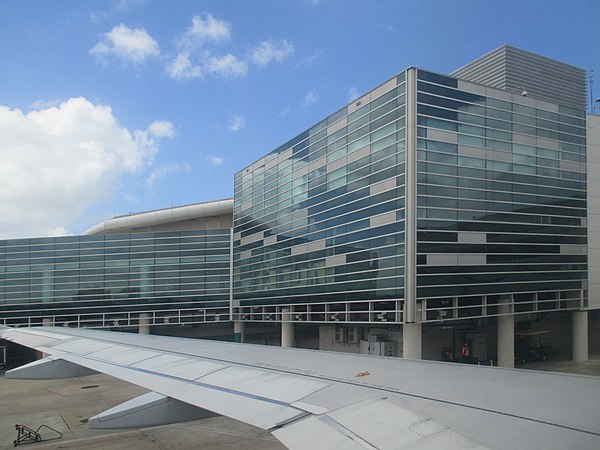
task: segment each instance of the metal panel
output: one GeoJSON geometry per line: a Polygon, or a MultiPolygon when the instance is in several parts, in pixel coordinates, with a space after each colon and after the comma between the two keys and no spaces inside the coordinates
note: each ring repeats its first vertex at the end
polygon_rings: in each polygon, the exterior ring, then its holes
{"type": "Polygon", "coordinates": [[[224,369],[228,366],[207,361],[187,358],[171,355],[164,354],[159,356],[142,361],[133,365],[134,367],[149,370],[171,376],[188,380],[194,380],[210,373],[224,369]]]}
{"type": "Polygon", "coordinates": [[[365,447],[349,437],[315,417],[310,417],[299,422],[271,433],[276,437],[287,447],[291,449],[306,449],[311,448],[325,450],[336,450],[340,449],[355,450],[361,450],[374,447],[365,447]]]}
{"type": "Polygon", "coordinates": [[[98,341],[87,339],[76,339],[71,341],[70,341],[57,345],[53,347],[54,349],[69,353],[74,353],[78,355],[86,355],[97,351],[115,346],[115,344],[106,342],[98,341]]]}
{"type": "Polygon", "coordinates": [[[177,380],[163,376],[159,373],[149,373],[125,367],[117,367],[111,364],[71,355],[65,355],[65,359],[77,364],[105,373],[125,381],[137,384],[163,395],[245,422],[264,429],[269,429],[303,416],[307,413],[280,402],[241,394],[239,392],[205,386],[193,382],[177,380]]]}
{"type": "Polygon", "coordinates": [[[273,399],[282,402],[291,403],[299,400],[329,385],[328,384],[311,380],[310,379],[258,370],[235,367],[231,367],[215,373],[199,378],[198,381],[215,386],[229,389],[233,389],[244,393],[273,399]]]}
{"type": "Polygon", "coordinates": [[[88,354],[87,356],[107,361],[112,363],[119,364],[130,365],[140,361],[161,355],[158,352],[140,349],[139,348],[120,346],[114,346],[109,348],[104,349],[88,354]]]}
{"type": "MultiPolygon", "coordinates": [[[[51,345],[57,342],[57,340],[47,337],[30,334],[24,334],[18,337],[18,341],[23,345],[30,347],[36,347],[48,345],[51,345]]],[[[12,341],[12,334],[9,330],[4,336],[4,339],[12,341]]]]}
{"type": "Polygon", "coordinates": [[[376,399],[349,406],[327,414],[336,422],[379,449],[406,448],[435,448],[454,449],[485,448],[478,443],[455,433],[431,419],[411,412],[385,399],[376,399]]]}
{"type": "Polygon", "coordinates": [[[526,90],[528,97],[544,100],[582,110],[586,109],[586,79],[585,70],[542,56],[509,46],[504,45],[451,73],[453,77],[460,78],[516,93],[526,90]]]}

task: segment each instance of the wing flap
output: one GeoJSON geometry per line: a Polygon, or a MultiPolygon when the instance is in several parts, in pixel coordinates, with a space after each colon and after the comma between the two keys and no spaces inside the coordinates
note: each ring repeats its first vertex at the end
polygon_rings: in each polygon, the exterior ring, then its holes
{"type": "Polygon", "coordinates": [[[237,367],[230,367],[218,372],[199,378],[200,382],[227,389],[234,389],[247,394],[264,397],[269,397],[282,402],[291,403],[295,402],[329,385],[325,383],[303,378],[272,372],[267,372],[263,370],[250,369],[237,367]]]}
{"type": "Polygon", "coordinates": [[[420,449],[443,448],[448,450],[479,449],[487,448],[477,442],[459,434],[427,417],[419,415],[397,405],[385,398],[375,398],[347,406],[335,411],[301,420],[286,426],[272,433],[283,443],[291,449],[307,448],[306,437],[318,436],[315,447],[326,449],[347,448],[388,449],[420,449]]]}
{"type": "Polygon", "coordinates": [[[81,338],[75,338],[59,344],[47,349],[49,351],[53,351],[55,350],[63,352],[74,353],[80,355],[85,355],[116,346],[115,344],[107,342],[81,338]]]}
{"type": "Polygon", "coordinates": [[[390,400],[381,398],[363,402],[330,412],[326,415],[346,429],[351,431],[376,447],[381,449],[390,448],[433,448],[456,449],[483,448],[476,442],[459,435],[447,427],[441,425],[430,418],[415,413],[395,404],[390,400]]]}
{"type": "Polygon", "coordinates": [[[222,364],[215,363],[211,361],[193,359],[176,356],[175,355],[161,354],[161,355],[133,364],[134,367],[146,370],[158,372],[171,376],[188,380],[194,380],[206,375],[223,369],[230,366],[222,364]]]}
{"type": "Polygon", "coordinates": [[[88,357],[112,362],[112,363],[129,365],[161,355],[162,354],[154,351],[146,350],[128,346],[116,345],[109,347],[87,354],[88,357]]]}
{"type": "Polygon", "coordinates": [[[362,446],[357,437],[343,433],[327,424],[318,417],[312,416],[277,430],[271,433],[289,449],[303,449],[336,450],[340,449],[349,450],[356,450],[373,449],[373,447],[366,444],[362,446]]]}
{"type": "Polygon", "coordinates": [[[270,429],[299,418],[308,413],[293,407],[287,403],[275,400],[271,398],[252,395],[246,393],[173,377],[168,375],[135,368],[128,366],[121,366],[80,356],[65,354],[62,357],[69,361],[141,386],[158,393],[207,410],[245,422],[264,429],[270,429]]]}

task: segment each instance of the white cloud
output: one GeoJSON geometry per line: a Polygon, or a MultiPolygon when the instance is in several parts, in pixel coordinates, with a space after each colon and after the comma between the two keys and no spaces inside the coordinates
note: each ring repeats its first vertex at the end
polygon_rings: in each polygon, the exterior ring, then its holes
{"type": "Polygon", "coordinates": [[[251,51],[250,58],[257,66],[264,66],[272,61],[281,62],[291,54],[294,52],[294,44],[283,39],[277,42],[269,41],[263,41],[251,51]]]}
{"type": "Polygon", "coordinates": [[[247,74],[248,69],[247,62],[239,59],[235,56],[231,54],[227,54],[219,57],[210,57],[207,64],[207,68],[210,73],[227,78],[232,78],[244,76],[247,74]]]}
{"type": "Polygon", "coordinates": [[[251,63],[260,67],[265,66],[271,62],[282,62],[295,51],[293,43],[284,39],[262,41],[243,55],[231,53],[220,54],[213,49],[214,45],[231,40],[232,28],[229,23],[210,14],[206,13],[204,15],[194,16],[188,29],[175,40],[176,54],[170,56],[166,71],[170,78],[180,81],[203,77],[206,73],[216,77],[231,78],[239,78],[247,75],[251,63]]]}
{"type": "Polygon", "coordinates": [[[181,164],[177,163],[172,163],[159,166],[152,170],[148,176],[146,182],[148,189],[152,189],[158,181],[168,175],[173,173],[184,172],[190,172],[192,169],[192,165],[185,163],[181,164]]]}
{"type": "Polygon", "coordinates": [[[69,225],[90,206],[110,196],[122,175],[138,171],[151,162],[159,147],[159,139],[174,135],[173,126],[167,121],[155,121],[145,130],[129,130],[121,125],[108,106],[95,105],[83,97],[69,99],[58,106],[27,113],[0,105],[0,148],[2,155],[0,162],[0,238],[64,234],[69,229],[69,225]]]}
{"type": "Polygon", "coordinates": [[[151,133],[154,137],[159,138],[165,138],[163,137],[171,138],[175,136],[175,130],[173,125],[171,122],[163,120],[158,120],[153,122],[149,125],[147,129],[149,133],[151,133]]]}
{"type": "Polygon", "coordinates": [[[349,101],[351,101],[355,100],[360,96],[356,87],[353,86],[349,88],[348,93],[348,97],[349,101]]]}
{"type": "Polygon", "coordinates": [[[139,64],[151,57],[159,56],[160,52],[158,44],[144,29],[131,29],[121,23],[113,28],[110,32],[104,34],[103,39],[96,44],[89,52],[97,57],[101,62],[106,62],[108,57],[114,56],[125,62],[139,64]]]}
{"type": "Polygon", "coordinates": [[[173,79],[181,81],[194,78],[198,78],[202,76],[202,68],[191,63],[189,54],[185,52],[181,52],[167,65],[167,74],[173,79]]]}
{"type": "Polygon", "coordinates": [[[322,51],[321,50],[317,50],[311,54],[307,57],[302,60],[296,65],[296,69],[297,69],[305,65],[310,66],[315,65],[319,63],[322,55],[322,51]]]}
{"type": "Polygon", "coordinates": [[[183,36],[177,40],[177,44],[180,49],[191,50],[200,46],[204,43],[209,41],[216,42],[221,42],[229,40],[231,36],[231,28],[229,24],[222,20],[214,18],[211,14],[206,14],[204,19],[200,16],[194,16],[192,19],[192,24],[187,30],[183,36]]]}
{"type": "Polygon", "coordinates": [[[306,95],[302,103],[303,107],[308,107],[312,105],[313,105],[319,101],[319,95],[317,91],[313,89],[311,89],[306,95]]]}
{"type": "Polygon", "coordinates": [[[246,126],[246,119],[242,116],[235,116],[231,121],[229,125],[229,130],[233,132],[236,132],[241,130],[245,128],[246,126]]]}
{"type": "Polygon", "coordinates": [[[218,167],[222,165],[225,161],[225,158],[223,157],[218,156],[214,155],[208,155],[206,158],[209,163],[212,167],[218,167]]]}
{"type": "Polygon", "coordinates": [[[59,106],[62,101],[57,99],[53,100],[38,100],[33,102],[30,108],[36,110],[40,109],[44,109],[56,106],[59,106]]]}
{"type": "Polygon", "coordinates": [[[288,115],[291,111],[290,107],[288,106],[282,110],[279,114],[282,117],[284,117],[288,115]]]}

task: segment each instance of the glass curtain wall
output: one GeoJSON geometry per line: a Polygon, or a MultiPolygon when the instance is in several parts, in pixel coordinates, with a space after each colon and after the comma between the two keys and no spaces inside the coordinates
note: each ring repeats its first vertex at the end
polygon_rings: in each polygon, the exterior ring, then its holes
{"type": "MultiPolygon", "coordinates": [[[[459,80],[423,71],[418,71],[418,150],[417,297],[422,300],[428,299],[428,308],[442,310],[450,306],[459,307],[461,316],[481,316],[494,312],[485,305],[496,296],[514,294],[515,313],[583,306],[587,266],[586,243],[586,133],[585,111],[542,102],[487,88],[488,96],[459,89],[459,80]]],[[[439,313],[427,315],[429,320],[439,319],[439,313]]]]}
{"type": "Polygon", "coordinates": [[[248,312],[257,306],[288,305],[319,305],[346,302],[395,301],[403,299],[404,273],[404,205],[405,81],[402,73],[298,136],[235,175],[234,240],[234,275],[233,284],[235,305],[248,312]]]}
{"type": "Polygon", "coordinates": [[[78,323],[82,325],[104,326],[127,325],[131,313],[150,312],[160,317],[161,323],[196,322],[214,319],[218,311],[229,314],[230,282],[230,242],[231,230],[227,228],[204,231],[166,232],[8,240],[0,241],[0,321],[10,325],[21,324],[41,324],[43,318],[50,318],[56,323],[78,323]]]}

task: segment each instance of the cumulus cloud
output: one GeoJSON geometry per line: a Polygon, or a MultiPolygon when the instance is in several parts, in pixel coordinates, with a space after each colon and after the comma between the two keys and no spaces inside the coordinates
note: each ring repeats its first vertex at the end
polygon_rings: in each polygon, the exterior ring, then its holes
{"type": "Polygon", "coordinates": [[[159,56],[160,52],[158,44],[143,28],[139,29],[132,29],[121,23],[113,28],[110,32],[104,33],[103,37],[89,52],[95,56],[102,62],[107,62],[108,58],[115,57],[126,63],[140,64],[149,58],[159,56]]]}
{"type": "Polygon", "coordinates": [[[171,138],[175,136],[175,132],[173,124],[169,121],[162,120],[158,120],[153,122],[148,126],[147,131],[157,138],[165,138],[163,137],[171,138]]]}
{"type": "Polygon", "coordinates": [[[225,158],[220,156],[212,155],[208,155],[206,158],[209,164],[213,167],[218,167],[222,165],[225,161],[225,158]]]}
{"type": "Polygon", "coordinates": [[[196,48],[209,41],[216,42],[220,42],[229,40],[231,36],[231,28],[229,24],[222,20],[214,18],[211,14],[205,14],[204,17],[200,16],[193,16],[191,25],[186,31],[184,35],[177,40],[178,47],[182,50],[190,50],[196,48]]]}
{"type": "Polygon", "coordinates": [[[150,164],[158,150],[160,139],[175,135],[171,122],[155,121],[143,130],[129,130],[121,125],[108,106],[95,105],[83,97],[69,99],[58,106],[26,113],[0,105],[0,147],[3,157],[0,161],[0,234],[1,238],[24,236],[40,236],[66,233],[71,223],[90,206],[110,196],[116,184],[122,175],[135,172],[150,164]]]}
{"type": "Polygon", "coordinates": [[[209,13],[203,16],[194,16],[191,24],[183,35],[176,39],[177,53],[167,65],[167,73],[173,80],[182,81],[202,77],[205,72],[230,77],[245,75],[247,69],[240,65],[231,54],[221,58],[212,57],[210,52],[203,47],[209,42],[217,43],[229,40],[231,35],[230,25],[226,22],[216,18],[209,13]],[[193,57],[196,62],[191,62],[193,57]]]}
{"type": "Polygon", "coordinates": [[[293,42],[284,39],[263,41],[242,54],[215,51],[214,46],[229,41],[232,35],[232,28],[229,23],[210,14],[206,14],[193,16],[191,23],[185,31],[175,38],[173,51],[162,53],[156,40],[143,28],[130,28],[121,23],[108,32],[103,34],[101,40],[89,51],[104,65],[116,60],[128,64],[139,65],[153,57],[159,57],[164,64],[164,70],[170,78],[181,82],[193,79],[203,78],[208,75],[224,78],[237,78],[247,76],[250,63],[262,68],[272,62],[282,62],[295,51],[293,42]]]}
{"type": "Polygon", "coordinates": [[[304,108],[305,107],[308,107],[315,104],[319,101],[319,95],[317,91],[313,89],[311,89],[305,96],[302,104],[304,108]]]}
{"type": "Polygon", "coordinates": [[[181,172],[190,172],[192,169],[191,165],[186,163],[181,164],[177,163],[172,163],[159,166],[152,170],[146,179],[146,182],[148,189],[152,189],[159,180],[165,177],[170,174],[181,172]]]}
{"type": "Polygon", "coordinates": [[[250,64],[262,67],[273,61],[281,62],[294,52],[294,46],[292,42],[285,40],[266,40],[253,47],[244,55],[229,53],[219,53],[214,49],[214,45],[221,44],[230,40],[232,35],[232,28],[229,23],[210,14],[205,14],[192,17],[192,23],[183,34],[175,40],[176,50],[175,54],[169,57],[166,70],[169,77],[178,81],[184,81],[209,75],[224,78],[234,78],[245,77],[248,73],[250,64]]]}
{"type": "Polygon", "coordinates": [[[167,72],[170,78],[180,81],[202,77],[202,70],[200,66],[192,64],[189,53],[185,52],[180,52],[167,66],[167,72]]]}
{"type": "Polygon", "coordinates": [[[229,125],[229,130],[232,132],[236,132],[241,130],[245,128],[246,126],[246,119],[242,116],[235,116],[231,121],[229,125]]]}
{"type": "Polygon", "coordinates": [[[257,66],[264,66],[268,64],[272,61],[281,62],[291,54],[294,52],[294,44],[285,40],[281,40],[276,42],[270,41],[263,41],[251,51],[250,58],[257,66]]]}
{"type": "Polygon", "coordinates": [[[210,57],[207,64],[207,70],[212,74],[221,76],[227,78],[232,78],[246,76],[248,69],[247,62],[238,58],[231,54],[227,54],[219,57],[210,57]]]}

